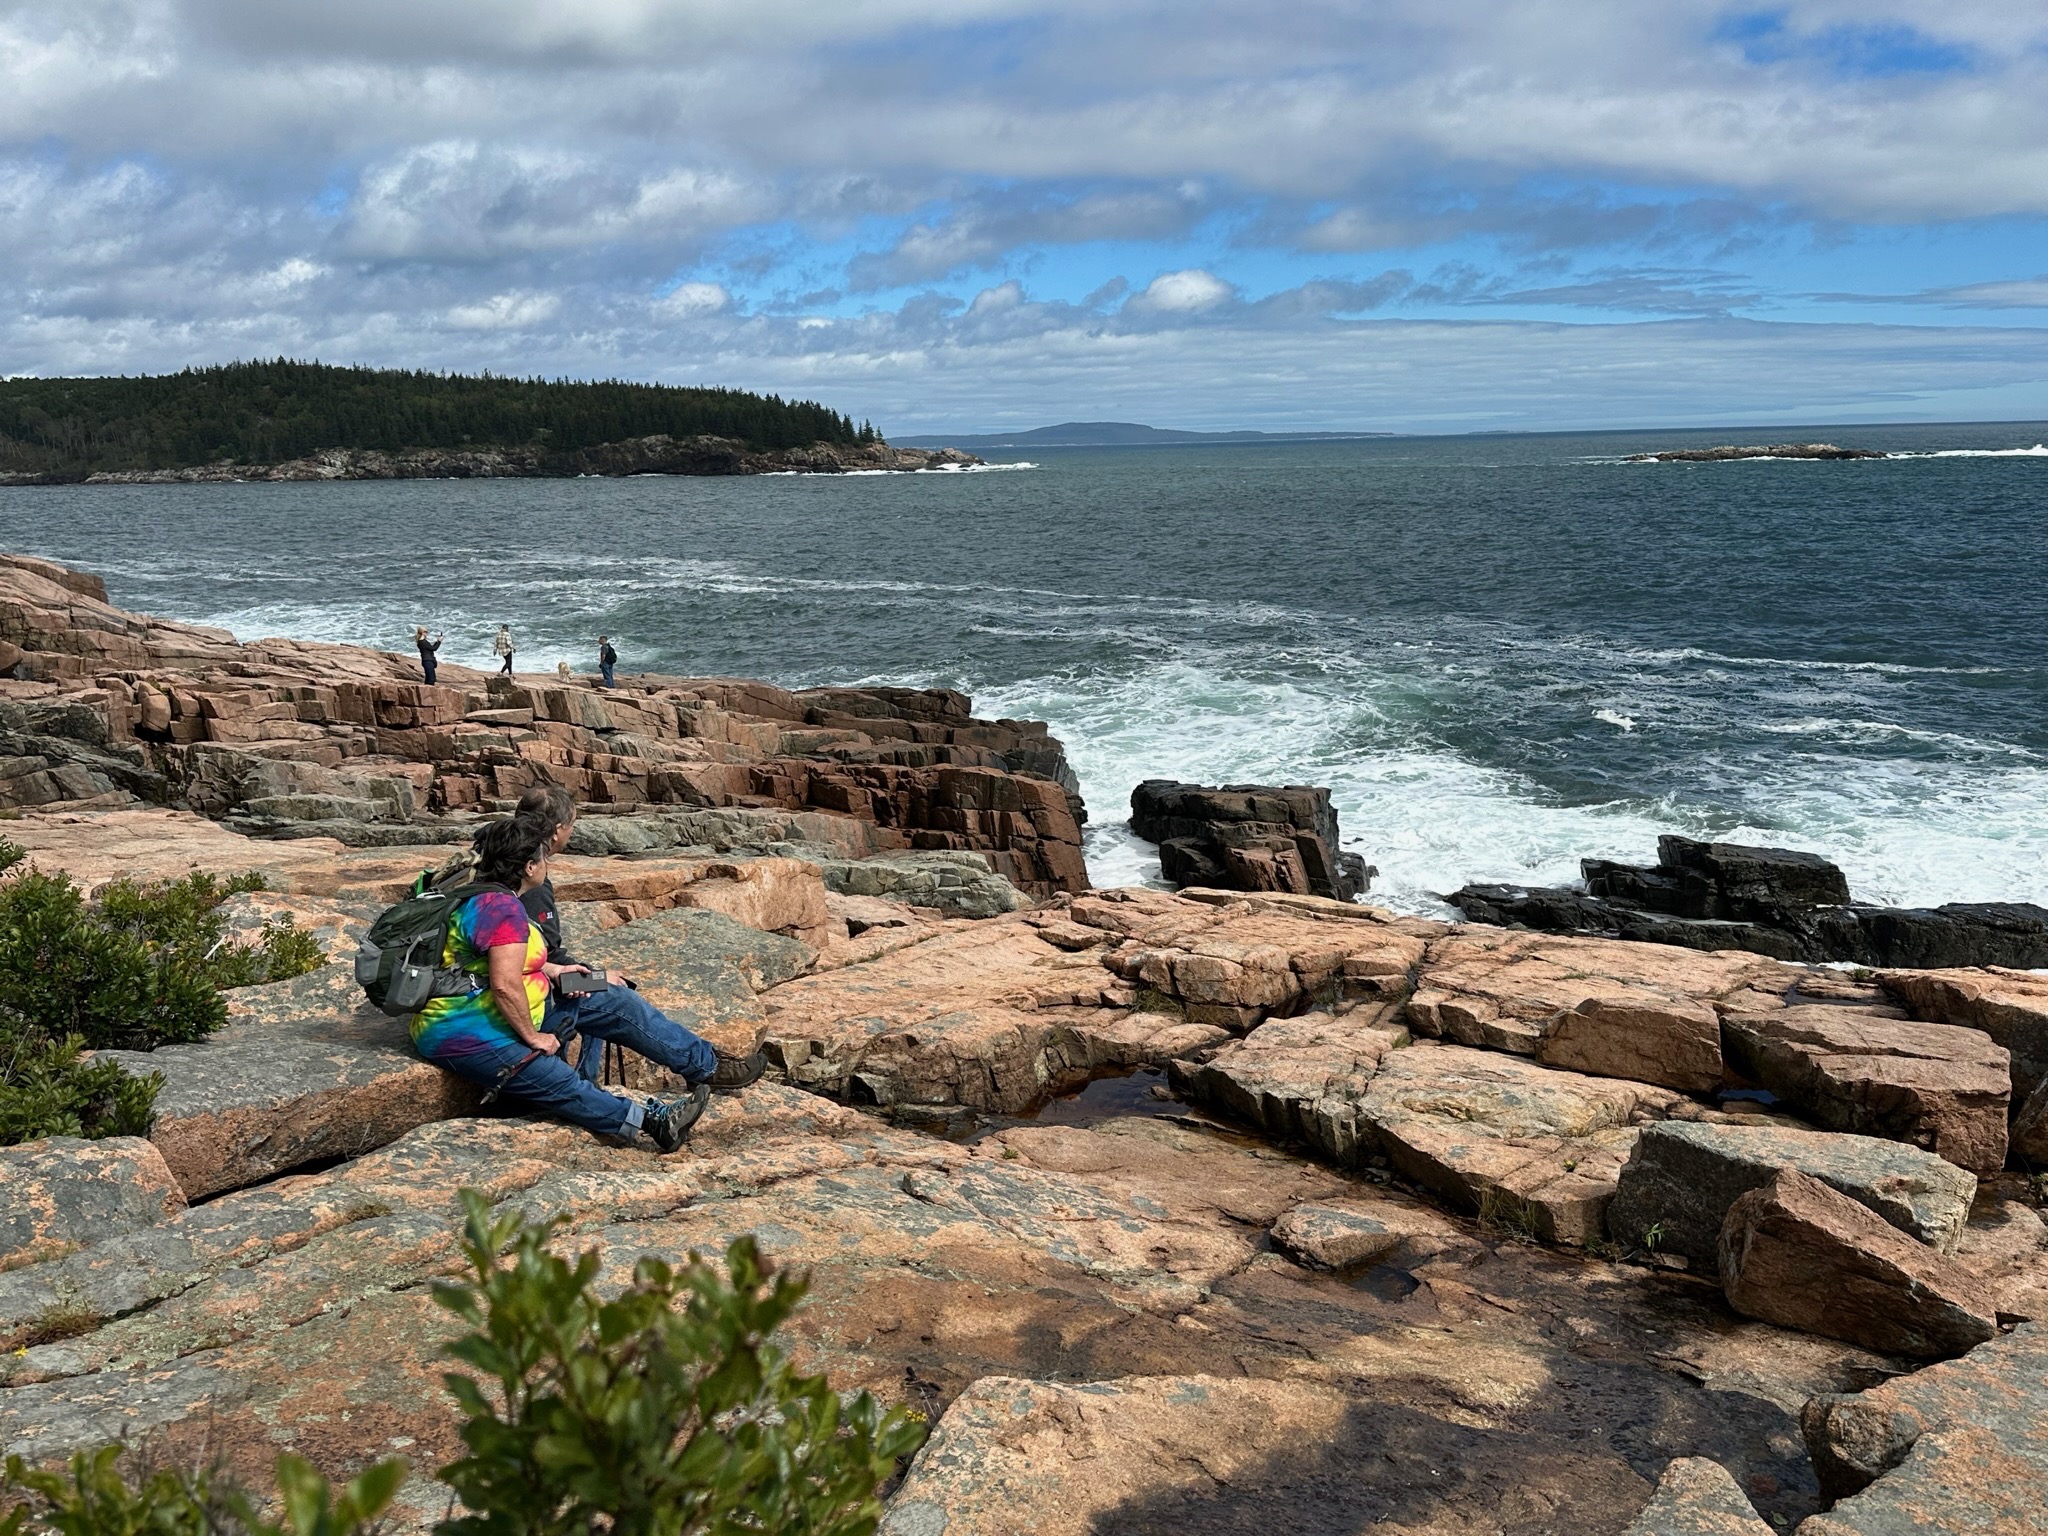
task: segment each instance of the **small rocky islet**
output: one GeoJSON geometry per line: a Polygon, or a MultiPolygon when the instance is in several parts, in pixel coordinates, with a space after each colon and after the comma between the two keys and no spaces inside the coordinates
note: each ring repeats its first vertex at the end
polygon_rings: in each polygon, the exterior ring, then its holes
{"type": "Polygon", "coordinates": [[[438,1384],[450,1322],[427,1288],[459,1267],[460,1189],[566,1226],[618,1285],[639,1256],[713,1252],[744,1231],[815,1280],[791,1333],[803,1366],[928,1412],[933,1434],[889,1500],[892,1536],[1394,1528],[1411,1533],[2036,1531],[2048,1523],[2048,1239],[2025,1166],[2047,1152],[2048,978],[2010,963],[1842,966],[1769,951],[1773,933],[1825,934],[1847,888],[1753,850],[1684,846],[1585,895],[1434,922],[1363,904],[1364,865],[1340,850],[1327,795],[1309,787],[1146,785],[1132,806],[1183,890],[1091,888],[1075,779],[1042,723],[976,719],[965,697],[936,690],[782,688],[730,679],[495,677],[449,665],[430,689],[403,658],[361,648],[233,637],[115,609],[94,577],[20,556],[0,565],[0,832],[82,886],[203,869],[266,877],[226,909],[243,929],[283,913],[343,958],[376,912],[484,816],[544,777],[573,788],[584,815],[554,878],[574,948],[642,976],[653,1001],[727,1050],[765,1047],[771,1079],[715,1102],[683,1151],[669,1158],[483,1109],[359,996],[346,963],[232,993],[224,1031],[134,1058],[166,1079],[148,1138],[50,1139],[0,1150],[0,1449],[43,1462],[126,1435],[218,1452],[253,1477],[284,1447],[341,1476],[395,1451],[413,1463],[397,1524],[422,1529],[442,1514],[458,1416],[438,1384]],[[1088,1116],[1070,1108],[1115,1080],[1152,1085],[1088,1116]]]}
{"type": "Polygon", "coordinates": [[[1883,459],[1892,456],[1881,450],[1842,447],[1828,443],[1782,443],[1765,445],[1725,445],[1707,448],[1668,450],[1629,455],[1625,462],[1718,462],[1761,459],[1788,459],[1833,461],[1883,459]]]}

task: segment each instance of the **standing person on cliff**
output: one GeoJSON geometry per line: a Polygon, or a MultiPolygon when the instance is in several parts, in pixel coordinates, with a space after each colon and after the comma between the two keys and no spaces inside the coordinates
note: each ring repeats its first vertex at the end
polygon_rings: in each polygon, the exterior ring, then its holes
{"type": "Polygon", "coordinates": [[[599,649],[599,659],[603,688],[612,689],[616,687],[614,670],[619,658],[607,636],[602,634],[598,637],[599,649]]]}
{"type": "Polygon", "coordinates": [[[445,637],[445,632],[429,640],[426,625],[416,625],[415,638],[423,673],[424,682],[428,685],[435,685],[437,676],[437,653],[445,637]]]}
{"type": "Polygon", "coordinates": [[[508,625],[501,624],[493,643],[493,653],[503,659],[502,675],[510,676],[513,671],[514,643],[508,625]]]}

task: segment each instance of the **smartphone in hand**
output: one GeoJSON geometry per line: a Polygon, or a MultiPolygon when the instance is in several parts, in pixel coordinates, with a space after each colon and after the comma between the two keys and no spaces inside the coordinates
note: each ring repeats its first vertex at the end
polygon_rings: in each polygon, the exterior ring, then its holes
{"type": "Polygon", "coordinates": [[[565,972],[556,978],[555,986],[558,993],[566,997],[576,997],[607,990],[610,984],[604,972],[565,972]]]}

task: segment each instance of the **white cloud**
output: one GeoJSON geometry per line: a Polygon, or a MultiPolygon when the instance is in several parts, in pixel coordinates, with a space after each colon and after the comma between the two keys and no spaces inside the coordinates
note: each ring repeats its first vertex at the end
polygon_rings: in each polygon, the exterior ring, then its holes
{"type": "Polygon", "coordinates": [[[483,302],[452,307],[447,313],[447,324],[462,330],[525,330],[551,320],[561,309],[560,299],[554,295],[533,293],[503,293],[491,297],[483,302]]]}
{"type": "Polygon", "coordinates": [[[1230,300],[1234,293],[1232,286],[1205,270],[1189,269],[1164,274],[1156,278],[1139,294],[1129,301],[1132,306],[1145,310],[1175,314],[1190,314],[1212,309],[1230,300]]]}
{"type": "Polygon", "coordinates": [[[709,282],[683,282],[655,303],[654,309],[663,314],[680,320],[716,313],[727,308],[731,302],[730,293],[721,285],[709,282]]]}

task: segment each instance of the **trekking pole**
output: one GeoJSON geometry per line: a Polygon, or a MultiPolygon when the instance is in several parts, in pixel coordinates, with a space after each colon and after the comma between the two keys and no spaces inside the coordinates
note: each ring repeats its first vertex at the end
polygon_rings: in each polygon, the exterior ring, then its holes
{"type": "MultiPolygon", "coordinates": [[[[480,1105],[488,1105],[497,1099],[502,1089],[534,1060],[545,1053],[539,1048],[529,1049],[520,1060],[503,1068],[480,1101],[480,1105]]],[[[576,1032],[573,1021],[569,1021],[567,1028],[555,1035],[559,1042],[558,1051],[564,1049],[575,1038],[576,1032]]]]}

